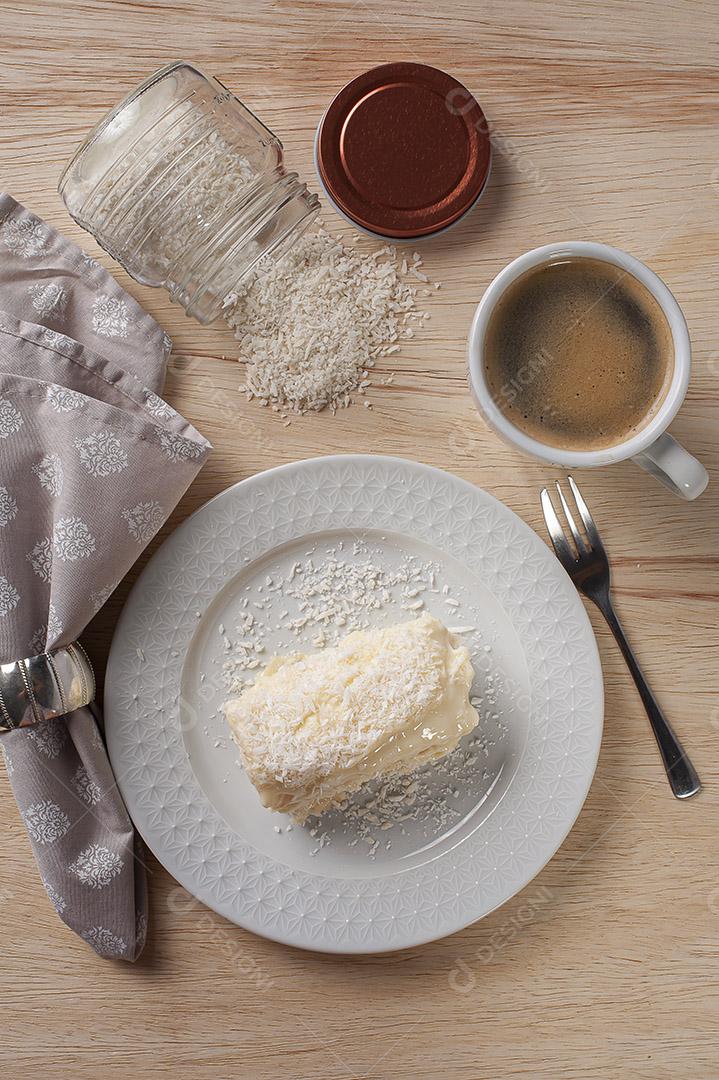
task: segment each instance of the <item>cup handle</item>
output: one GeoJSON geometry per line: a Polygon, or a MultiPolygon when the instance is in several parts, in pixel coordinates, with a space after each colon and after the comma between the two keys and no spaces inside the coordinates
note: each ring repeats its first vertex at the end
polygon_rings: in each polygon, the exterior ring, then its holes
{"type": "Polygon", "coordinates": [[[703,465],[683,448],[671,435],[664,433],[644,451],[633,458],[636,463],[656,478],[671,491],[687,500],[693,500],[703,493],[708,483],[708,474],[703,465]]]}

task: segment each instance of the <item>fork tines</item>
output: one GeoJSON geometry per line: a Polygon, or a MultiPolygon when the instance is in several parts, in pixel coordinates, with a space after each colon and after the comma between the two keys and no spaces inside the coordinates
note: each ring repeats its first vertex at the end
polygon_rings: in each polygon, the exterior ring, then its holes
{"type": "Polygon", "coordinates": [[[574,479],[569,475],[568,480],[576,507],[585,530],[586,537],[581,533],[559,482],[555,484],[563,512],[576,548],[576,556],[568,541],[547,488],[541,490],[541,501],[544,518],[557,556],[565,566],[574,565],[576,561],[594,550],[602,550],[602,544],[591,514],[574,479]]]}

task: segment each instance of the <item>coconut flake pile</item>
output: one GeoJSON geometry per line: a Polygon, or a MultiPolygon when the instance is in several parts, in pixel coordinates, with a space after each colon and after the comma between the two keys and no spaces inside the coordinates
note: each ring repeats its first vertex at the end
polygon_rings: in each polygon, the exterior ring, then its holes
{"type": "Polygon", "coordinates": [[[353,390],[363,393],[370,384],[369,372],[378,358],[398,352],[402,340],[410,338],[430,315],[417,309],[418,290],[429,295],[427,276],[420,270],[422,260],[418,254],[399,260],[396,248],[386,245],[368,256],[321,229],[303,236],[280,261],[267,256],[237,292],[225,301],[225,317],[241,343],[240,360],[246,361],[245,383],[240,387],[248,396],[282,411],[300,413],[329,407],[334,411],[351,403],[353,390]]]}

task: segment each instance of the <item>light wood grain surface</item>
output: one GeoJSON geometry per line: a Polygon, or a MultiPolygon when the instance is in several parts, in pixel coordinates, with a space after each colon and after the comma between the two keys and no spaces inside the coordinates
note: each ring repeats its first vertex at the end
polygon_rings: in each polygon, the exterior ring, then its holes
{"type": "MultiPolygon", "coordinates": [[[[215,443],[214,455],[162,533],[227,485],[273,465],[328,452],[375,450],[427,461],[487,488],[542,534],[537,492],[555,473],[506,449],[478,420],[465,387],[464,347],[472,310],[495,272],[522,250],[559,238],[598,239],[627,248],[662,274],[686,311],[696,354],[689,395],[673,430],[708,466],[712,484],[698,504],[683,504],[628,463],[585,475],[582,483],[613,558],[618,603],[651,681],[702,773],[706,790],[686,805],[670,797],[640,703],[609,633],[592,610],[606,679],[606,728],[598,772],[580,819],[560,851],[534,883],[502,909],[448,940],[393,955],[350,959],[304,953],[258,939],[192,902],[168,903],[176,883],[152,860],[150,941],[135,966],[100,961],[57,919],[42,888],[10,789],[0,781],[2,926],[0,1067],[7,1078],[161,1077],[323,1080],[561,1078],[719,1077],[719,877],[717,873],[719,708],[716,653],[719,644],[718,521],[719,94],[716,71],[719,5],[715,0],[557,0],[446,0],[263,0],[186,2],[93,0],[0,0],[0,185],[102,260],[173,336],[176,351],[166,397],[215,443]],[[397,381],[370,393],[373,408],[300,418],[289,427],[235,392],[242,375],[229,331],[194,325],[159,292],[135,285],[68,217],[55,190],[61,167],[91,125],[145,75],[177,56],[202,63],[247,102],[283,139],[290,164],[311,179],[313,130],[327,101],[348,78],[379,62],[412,58],[445,68],[470,85],[495,126],[496,166],[489,190],[471,218],[424,249],[428,271],[445,285],[431,301],[429,325],[391,362],[397,381]]],[[[101,668],[117,616],[139,565],[90,628],[87,645],[101,668]]]]}

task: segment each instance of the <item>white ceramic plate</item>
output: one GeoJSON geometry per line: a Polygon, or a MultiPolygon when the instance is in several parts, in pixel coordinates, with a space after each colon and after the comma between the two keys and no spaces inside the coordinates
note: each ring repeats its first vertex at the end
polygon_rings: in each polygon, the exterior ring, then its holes
{"type": "Polygon", "coordinates": [[[179,527],[151,560],[131,593],[115,633],[106,679],[105,718],[110,757],[127,807],[144,839],[167,869],[195,896],[237,924],[276,940],[324,952],[372,952],[408,947],[446,935],[492,911],[529,882],[554,854],[577,817],[594,773],[602,732],[603,686],[595,639],[581,601],[553,554],[515,514],[482,490],[441,471],[397,458],[366,455],[326,457],[292,464],[254,476],[218,495],[179,527]],[[472,653],[482,724],[450,759],[421,774],[414,803],[361,793],[346,814],[335,811],[309,826],[287,829],[288,819],[264,809],[240,767],[218,708],[228,695],[226,661],[262,637],[261,663],[270,653],[316,648],[319,605],[306,594],[318,586],[330,560],[342,587],[334,591],[347,611],[324,630],[328,644],[355,624],[386,625],[428,610],[459,631],[472,653]],[[375,582],[376,608],[356,582],[375,582]],[[243,628],[249,612],[254,620],[250,636],[243,628]]]}

